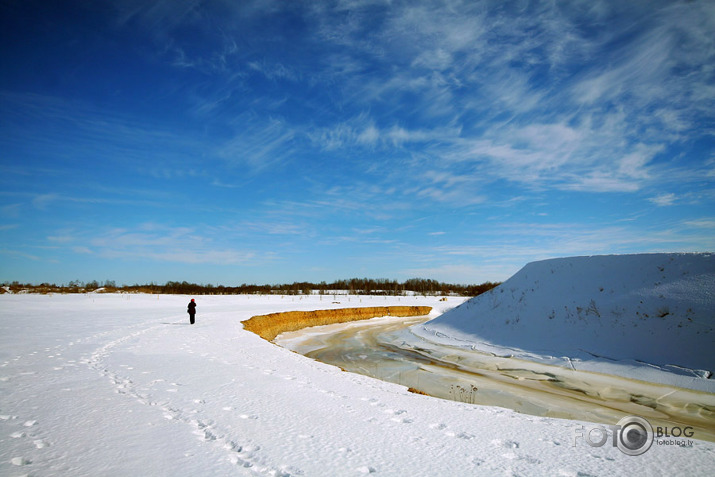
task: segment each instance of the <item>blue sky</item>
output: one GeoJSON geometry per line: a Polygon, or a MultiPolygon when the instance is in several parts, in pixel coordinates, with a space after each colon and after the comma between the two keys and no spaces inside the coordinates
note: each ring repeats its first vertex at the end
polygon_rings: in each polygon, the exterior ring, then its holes
{"type": "Polygon", "coordinates": [[[361,277],[405,279],[417,276],[462,284],[505,279],[530,261],[552,257],[596,254],[715,250],[715,3],[662,1],[257,1],[140,0],[60,1],[4,0],[0,7],[0,281],[58,282],[108,280],[129,284],[174,280],[216,284],[269,283],[361,277]]]}

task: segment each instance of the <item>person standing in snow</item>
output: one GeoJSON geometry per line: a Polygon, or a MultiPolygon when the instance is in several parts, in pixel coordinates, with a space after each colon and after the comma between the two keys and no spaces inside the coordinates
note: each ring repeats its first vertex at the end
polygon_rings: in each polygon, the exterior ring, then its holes
{"type": "Polygon", "coordinates": [[[190,317],[190,324],[194,324],[195,323],[196,305],[195,300],[193,299],[192,298],[188,305],[187,311],[190,317]]]}

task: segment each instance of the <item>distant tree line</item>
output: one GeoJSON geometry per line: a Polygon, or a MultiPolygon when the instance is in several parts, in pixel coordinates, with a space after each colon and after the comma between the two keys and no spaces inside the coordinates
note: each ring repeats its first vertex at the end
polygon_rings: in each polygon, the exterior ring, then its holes
{"type": "Polygon", "coordinates": [[[83,293],[92,291],[164,294],[208,295],[258,294],[302,295],[317,294],[328,295],[332,294],[383,295],[399,296],[409,294],[446,296],[450,295],[475,296],[485,292],[499,285],[496,281],[470,285],[445,283],[429,279],[412,278],[402,282],[386,279],[353,278],[351,279],[334,281],[330,283],[296,282],[289,284],[258,285],[254,284],[243,284],[239,286],[230,286],[169,281],[163,285],[153,284],[117,286],[114,281],[108,280],[102,283],[95,281],[85,283],[77,280],[72,281],[65,285],[45,283],[38,285],[15,282],[0,284],[0,294],[8,291],[15,293],[23,292],[36,293],[83,293]]]}

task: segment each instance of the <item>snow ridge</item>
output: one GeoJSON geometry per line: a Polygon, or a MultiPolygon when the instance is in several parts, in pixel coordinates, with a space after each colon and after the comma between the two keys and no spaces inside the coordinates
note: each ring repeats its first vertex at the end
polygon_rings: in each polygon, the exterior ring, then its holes
{"type": "Polygon", "coordinates": [[[530,263],[497,288],[470,300],[432,321],[412,328],[412,333],[430,341],[503,355],[512,355],[537,361],[606,372],[704,390],[715,390],[711,379],[715,364],[715,254],[642,254],[560,258],[530,263]]]}

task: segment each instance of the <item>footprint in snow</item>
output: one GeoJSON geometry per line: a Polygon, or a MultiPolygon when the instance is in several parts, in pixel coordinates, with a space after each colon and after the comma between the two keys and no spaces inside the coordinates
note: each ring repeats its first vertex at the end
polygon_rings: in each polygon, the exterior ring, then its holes
{"type": "Polygon", "coordinates": [[[18,466],[22,466],[31,464],[32,462],[31,460],[24,457],[13,457],[10,461],[12,465],[18,466]]]}
{"type": "Polygon", "coordinates": [[[363,466],[358,468],[357,467],[357,472],[364,474],[369,474],[377,472],[377,471],[374,467],[368,466],[363,466]]]}
{"type": "Polygon", "coordinates": [[[491,441],[491,444],[496,447],[509,448],[507,449],[519,448],[519,443],[515,441],[509,440],[495,439],[491,441]]]}
{"type": "Polygon", "coordinates": [[[253,464],[245,460],[241,459],[237,456],[232,454],[229,458],[229,460],[232,464],[240,466],[246,468],[251,468],[253,464]]]}
{"type": "Polygon", "coordinates": [[[207,441],[214,441],[218,438],[216,436],[211,430],[203,428],[199,428],[192,432],[202,440],[207,441]]]}
{"type": "Polygon", "coordinates": [[[413,422],[413,420],[408,418],[403,418],[403,419],[395,417],[396,418],[391,418],[391,421],[401,423],[408,424],[413,422]]]}
{"type": "Polygon", "coordinates": [[[242,452],[243,449],[242,446],[235,442],[236,441],[228,441],[224,446],[225,449],[236,452],[242,452]]]}
{"type": "Polygon", "coordinates": [[[34,440],[33,443],[37,449],[43,449],[41,448],[49,447],[49,443],[45,440],[43,439],[36,439],[38,440],[34,440]]]}
{"type": "Polygon", "coordinates": [[[386,404],[381,404],[378,399],[374,398],[361,398],[361,400],[366,401],[370,404],[368,405],[375,406],[384,407],[385,405],[386,404]]]}

